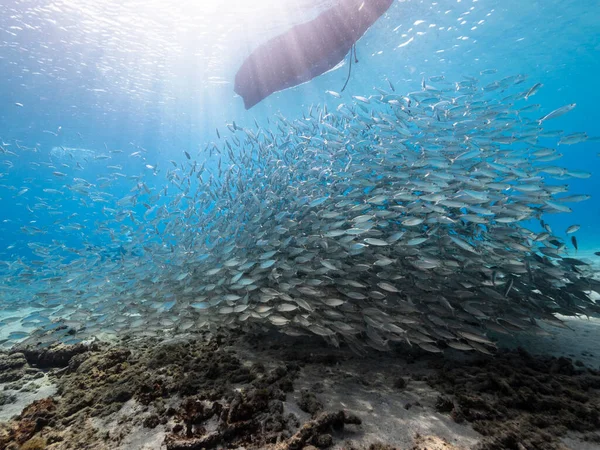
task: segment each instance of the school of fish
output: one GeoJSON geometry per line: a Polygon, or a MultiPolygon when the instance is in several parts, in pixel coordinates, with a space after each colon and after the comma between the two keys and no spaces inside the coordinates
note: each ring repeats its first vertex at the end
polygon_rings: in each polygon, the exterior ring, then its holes
{"type": "MultiPolygon", "coordinates": [[[[139,146],[131,153],[113,150],[76,160],[49,158],[49,163],[31,162],[32,168],[46,175],[21,186],[1,186],[37,217],[46,214],[57,219],[45,228],[27,222],[21,228],[33,257],[0,261],[0,309],[11,312],[0,325],[19,321],[26,331],[12,332],[4,346],[51,329],[66,342],[103,335],[159,336],[189,334],[201,329],[279,330],[289,335],[319,335],[333,345],[347,345],[362,355],[371,348],[385,352],[397,341],[437,353],[447,348],[492,353],[494,333],[543,333],[540,322],[564,326],[555,315],[586,315],[599,311],[589,295],[600,292],[600,282],[588,275],[586,262],[575,258],[577,224],[566,230],[554,230],[544,221],[545,213],[570,213],[570,204],[591,198],[585,193],[570,193],[564,181],[592,174],[555,165],[561,155],[556,148],[588,140],[587,134],[545,130],[546,123],[574,109],[574,103],[544,114],[529,99],[542,87],[519,75],[487,83],[470,77],[452,83],[439,76],[423,79],[421,90],[399,95],[392,83],[368,96],[348,96],[338,107],[312,106],[301,118],[291,119],[275,113],[266,125],[244,128],[233,123],[215,132],[215,140],[194,153],[187,151],[167,166],[146,161],[147,151],[139,146]],[[91,164],[109,164],[98,179],[85,180],[77,173],[91,164]],[[139,158],[141,175],[124,174],[117,158],[139,158]],[[63,206],[74,200],[84,207],[75,212],[63,206]],[[61,240],[60,235],[80,240],[77,246],[61,240]],[[25,305],[32,310],[24,317],[17,314],[25,305]]],[[[2,143],[3,170],[9,171],[16,160],[31,150],[17,143],[2,143]]],[[[54,156],[77,152],[76,148],[54,148],[54,156]]],[[[342,95],[328,90],[330,101],[341,102],[342,95]]],[[[484,80],[496,71],[481,73],[484,80]]]]}

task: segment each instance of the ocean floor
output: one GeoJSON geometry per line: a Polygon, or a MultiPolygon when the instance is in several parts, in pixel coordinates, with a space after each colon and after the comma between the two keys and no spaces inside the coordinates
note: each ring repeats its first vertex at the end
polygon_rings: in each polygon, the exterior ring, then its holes
{"type": "MultiPolygon", "coordinates": [[[[182,339],[126,339],[40,347],[23,343],[0,351],[0,449],[190,450],[215,448],[284,450],[325,448],[353,450],[458,450],[600,449],[600,318],[560,317],[565,326],[542,324],[545,333],[498,336],[498,350],[494,356],[447,350],[441,356],[403,345],[386,354],[374,351],[366,357],[358,357],[347,349],[330,347],[318,338],[292,338],[276,334],[198,334],[182,339]]],[[[600,274],[600,259],[591,252],[577,256],[588,259],[600,274]]],[[[3,336],[19,330],[18,320],[11,320],[1,331],[3,336]]]]}
{"type": "Polygon", "coordinates": [[[402,346],[388,354],[374,352],[367,357],[359,357],[346,350],[329,347],[317,339],[303,339],[272,335],[198,335],[192,339],[129,341],[54,346],[44,349],[27,346],[17,347],[0,356],[0,449],[161,449],[174,450],[212,448],[265,449],[465,449],[600,449],[600,350],[597,338],[599,319],[566,319],[570,329],[547,327],[553,336],[522,336],[502,343],[495,357],[451,350],[440,356],[402,346]]]}

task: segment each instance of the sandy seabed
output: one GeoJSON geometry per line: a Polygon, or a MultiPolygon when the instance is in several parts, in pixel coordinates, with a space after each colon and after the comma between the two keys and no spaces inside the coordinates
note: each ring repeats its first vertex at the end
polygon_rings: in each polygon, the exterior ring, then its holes
{"type": "Polygon", "coordinates": [[[570,329],[547,327],[550,336],[521,336],[500,342],[498,351],[493,357],[447,349],[443,355],[429,354],[404,345],[389,353],[372,352],[368,357],[358,357],[346,349],[330,348],[318,339],[294,338],[277,335],[202,335],[180,340],[127,340],[110,343],[85,343],[69,346],[62,344],[45,348],[18,346],[0,356],[0,449],[164,449],[173,450],[221,448],[258,449],[485,449],[600,449],[600,342],[597,338],[599,319],[564,318],[570,329]]]}

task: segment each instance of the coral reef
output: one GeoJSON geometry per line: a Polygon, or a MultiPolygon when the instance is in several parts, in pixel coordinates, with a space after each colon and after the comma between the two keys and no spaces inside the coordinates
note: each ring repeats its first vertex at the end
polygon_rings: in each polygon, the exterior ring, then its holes
{"type": "Polygon", "coordinates": [[[600,429],[600,372],[577,365],[567,358],[543,357],[534,357],[522,349],[513,351],[500,351],[492,358],[479,358],[457,361],[447,360],[440,362],[435,375],[429,378],[430,384],[448,394],[439,398],[436,407],[440,412],[449,413],[456,422],[467,421],[485,437],[479,445],[479,450],[524,449],[564,449],[559,438],[571,431],[587,433],[600,429]]]}
{"type": "MultiPolygon", "coordinates": [[[[470,356],[457,358],[407,354],[404,362],[395,366],[394,359],[365,361],[345,351],[311,344],[288,346],[272,341],[271,345],[244,335],[206,335],[187,340],[161,341],[157,339],[131,340],[116,344],[98,343],[86,345],[17,348],[10,354],[0,354],[0,374],[6,386],[19,386],[21,376],[30,381],[41,374],[48,377],[57,387],[56,395],[31,402],[18,416],[0,425],[0,448],[9,450],[40,449],[60,450],[83,449],[107,450],[145,448],[175,450],[230,448],[285,450],[310,450],[333,447],[355,450],[427,449],[452,450],[463,448],[443,437],[406,430],[411,436],[400,447],[389,434],[365,433],[373,420],[406,417],[446,417],[447,423],[470,424],[480,435],[476,448],[483,450],[561,449],[561,437],[578,432],[582,441],[597,442],[600,428],[600,373],[565,358],[537,358],[522,350],[513,351],[501,350],[493,357],[470,356]],[[356,407],[347,409],[334,405],[368,403],[358,416],[356,407]],[[359,389],[360,400],[352,399],[359,389]]],[[[15,394],[5,392],[0,398],[3,403],[13,402],[15,394]]]]}

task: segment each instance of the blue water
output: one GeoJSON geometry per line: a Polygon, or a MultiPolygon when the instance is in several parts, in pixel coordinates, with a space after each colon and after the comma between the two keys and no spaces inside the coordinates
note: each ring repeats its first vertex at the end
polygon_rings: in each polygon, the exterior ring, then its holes
{"type": "MultiPolygon", "coordinates": [[[[372,95],[374,85],[388,90],[388,78],[401,94],[420,89],[423,77],[442,75],[449,81],[460,81],[465,76],[479,78],[481,70],[498,69],[488,82],[515,74],[528,75],[527,86],[540,82],[545,86],[528,103],[541,103],[540,116],[566,104],[578,104],[571,113],[547,123],[547,128],[599,136],[600,2],[592,0],[544,1],[501,0],[460,1],[397,1],[357,44],[359,63],[353,66],[350,82],[340,101],[325,94],[326,90],[340,91],[347,74],[347,65],[293,89],[275,94],[251,110],[245,112],[242,100],[233,93],[233,77],[244,58],[258,44],[298,22],[312,18],[331,2],[314,0],[249,2],[230,0],[207,2],[157,0],[150,2],[104,0],[4,1],[0,5],[0,137],[3,147],[18,154],[18,158],[0,155],[0,258],[8,266],[22,259],[43,259],[32,253],[31,243],[48,244],[55,240],[72,249],[113,249],[100,257],[118,258],[119,246],[131,237],[116,225],[110,242],[96,227],[104,219],[103,208],[126,196],[136,181],[127,177],[142,175],[150,188],[161,189],[170,160],[185,161],[184,150],[195,158],[227,123],[253,128],[255,119],[264,127],[276,111],[291,119],[303,116],[311,105],[327,103],[331,109],[355,95],[372,95]],[[102,176],[116,171],[106,166],[121,166],[122,182],[108,182],[103,189],[112,196],[109,203],[45,192],[45,188],[63,191],[75,176],[102,186],[102,176]],[[86,149],[111,159],[89,160],[52,157],[51,149],[58,146],[86,149]],[[52,175],[53,170],[68,174],[64,179],[52,175]],[[52,161],[55,169],[42,166],[52,161]]],[[[577,235],[581,249],[600,250],[600,142],[595,141],[559,147],[565,158],[553,164],[594,173],[590,179],[568,181],[571,193],[592,194],[592,200],[572,205],[574,213],[549,216],[546,221],[559,233],[574,222],[582,225],[577,235]]],[[[143,205],[132,207],[143,214],[143,205]]]]}

